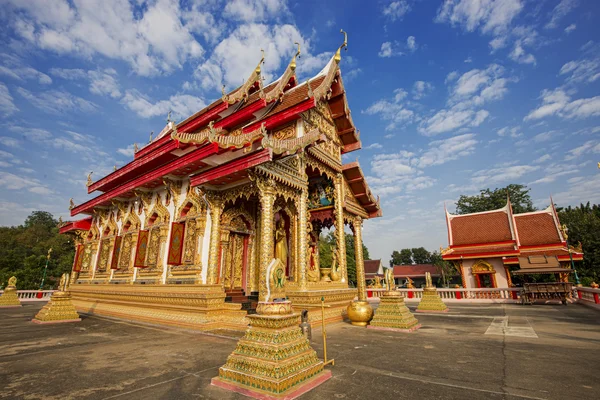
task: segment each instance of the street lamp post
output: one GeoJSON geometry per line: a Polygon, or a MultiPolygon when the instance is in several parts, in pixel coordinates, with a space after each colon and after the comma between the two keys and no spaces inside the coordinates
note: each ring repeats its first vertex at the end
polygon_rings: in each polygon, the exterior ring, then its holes
{"type": "Polygon", "coordinates": [[[48,265],[52,250],[52,248],[51,247],[48,251],[46,259],[46,263],[45,266],[42,280],[40,286],[39,290],[42,291],[45,280],[45,279],[47,272],[48,265]]]}

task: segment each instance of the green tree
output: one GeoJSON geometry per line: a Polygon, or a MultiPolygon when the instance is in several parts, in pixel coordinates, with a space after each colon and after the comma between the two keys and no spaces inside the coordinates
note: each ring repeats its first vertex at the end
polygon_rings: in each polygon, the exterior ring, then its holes
{"type": "Polygon", "coordinates": [[[42,211],[35,211],[25,220],[24,225],[13,227],[0,227],[0,285],[5,286],[10,276],[15,275],[18,281],[17,285],[19,289],[27,290],[38,289],[41,282],[47,254],[49,249],[53,249],[49,262],[44,289],[54,288],[63,272],[70,272],[74,256],[74,247],[69,237],[58,233],[57,222],[50,213],[42,211]]]}
{"type": "Polygon", "coordinates": [[[431,262],[437,269],[441,276],[441,282],[444,287],[448,287],[451,281],[453,276],[457,274],[457,270],[453,264],[447,261],[443,260],[442,256],[438,251],[434,251],[431,255],[431,262]]]}
{"type": "MultiPolygon", "coordinates": [[[[320,265],[323,267],[331,267],[332,263],[332,251],[337,242],[333,232],[330,232],[326,235],[321,235],[319,239],[320,265]]],[[[348,279],[351,284],[356,285],[356,266],[355,255],[354,236],[351,234],[345,233],[346,257],[346,263],[348,274],[348,279]]],[[[370,255],[368,249],[363,243],[363,256],[364,260],[370,259],[370,255]]]]}
{"type": "Polygon", "coordinates": [[[566,208],[558,208],[559,220],[568,227],[568,243],[575,246],[580,242],[582,245],[584,256],[583,262],[576,262],[575,265],[582,282],[589,285],[593,281],[600,282],[600,205],[596,204],[591,206],[589,202],[586,204],[581,204],[574,208],[570,206],[566,208]]]}
{"type": "Polygon", "coordinates": [[[412,254],[412,258],[415,264],[427,264],[431,263],[431,253],[428,251],[423,247],[418,247],[420,248],[412,248],[411,250],[412,254]]]}
{"type": "Polygon", "coordinates": [[[486,211],[502,208],[506,205],[507,197],[507,192],[510,197],[511,205],[515,214],[533,211],[537,210],[533,205],[529,192],[530,190],[525,185],[515,184],[511,184],[506,187],[492,190],[489,189],[481,190],[479,195],[469,196],[465,195],[461,195],[456,203],[456,213],[463,214],[486,211]]]}
{"type": "Polygon", "coordinates": [[[412,253],[411,249],[401,249],[400,254],[399,263],[395,265],[409,265],[413,264],[412,253]]]}

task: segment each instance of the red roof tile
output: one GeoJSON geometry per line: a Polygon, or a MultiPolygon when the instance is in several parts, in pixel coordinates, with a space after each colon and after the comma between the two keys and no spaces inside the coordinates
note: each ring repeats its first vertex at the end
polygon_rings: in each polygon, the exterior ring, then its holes
{"type": "Polygon", "coordinates": [[[494,211],[495,212],[456,216],[451,216],[450,221],[450,225],[452,236],[452,245],[476,244],[499,242],[513,240],[512,236],[508,214],[503,211],[494,211]]]}
{"type": "Polygon", "coordinates": [[[381,259],[377,259],[379,260],[364,260],[364,268],[365,274],[377,274],[379,270],[379,268],[381,264],[381,259]]]}
{"type": "Polygon", "coordinates": [[[439,274],[438,269],[434,265],[430,264],[417,264],[413,265],[394,265],[394,277],[420,277],[425,276],[425,273],[428,272],[433,276],[438,276],[439,274]]]}
{"type": "Polygon", "coordinates": [[[520,240],[520,245],[525,246],[558,243],[562,243],[553,217],[549,212],[541,212],[543,213],[521,214],[514,215],[517,228],[518,236],[520,240]]]}

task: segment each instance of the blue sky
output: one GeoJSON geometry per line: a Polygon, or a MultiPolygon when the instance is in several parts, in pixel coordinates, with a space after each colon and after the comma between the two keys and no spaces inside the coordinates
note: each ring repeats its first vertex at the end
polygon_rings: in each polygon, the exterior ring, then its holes
{"type": "Polygon", "coordinates": [[[547,207],[551,194],[558,206],[600,200],[600,46],[600,2],[576,0],[345,1],[297,1],[247,0],[223,1],[29,0],[0,0],[0,126],[0,225],[20,224],[32,210],[42,209],[67,218],[69,197],[78,204],[88,199],[84,181],[91,170],[95,180],[133,159],[132,143],[146,144],[151,131],[161,132],[169,109],[179,121],[219,97],[222,83],[231,88],[246,79],[260,58],[260,48],[267,50],[263,71],[268,82],[278,77],[295,51],[295,40],[303,46],[297,72],[302,81],[319,72],[342,41],[340,27],[348,32],[349,44],[341,65],[354,122],[360,130],[364,149],[343,157],[346,162],[358,158],[374,193],[380,195],[385,217],[365,223],[365,241],[373,257],[387,260],[393,249],[422,246],[432,250],[448,245],[443,210],[445,201],[451,211],[458,196],[513,183],[528,184],[536,206],[547,207]]]}

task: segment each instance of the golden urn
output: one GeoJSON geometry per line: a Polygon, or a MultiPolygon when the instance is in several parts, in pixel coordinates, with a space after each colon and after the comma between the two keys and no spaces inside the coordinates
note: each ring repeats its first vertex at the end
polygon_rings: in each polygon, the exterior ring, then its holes
{"type": "Polygon", "coordinates": [[[321,277],[320,280],[322,282],[331,282],[330,275],[332,271],[332,269],[331,267],[327,268],[321,267],[320,270],[321,277]]]}
{"type": "Polygon", "coordinates": [[[366,326],[372,318],[374,313],[372,308],[368,301],[357,300],[350,303],[350,304],[347,308],[347,313],[352,325],[359,326],[366,326]]]}

